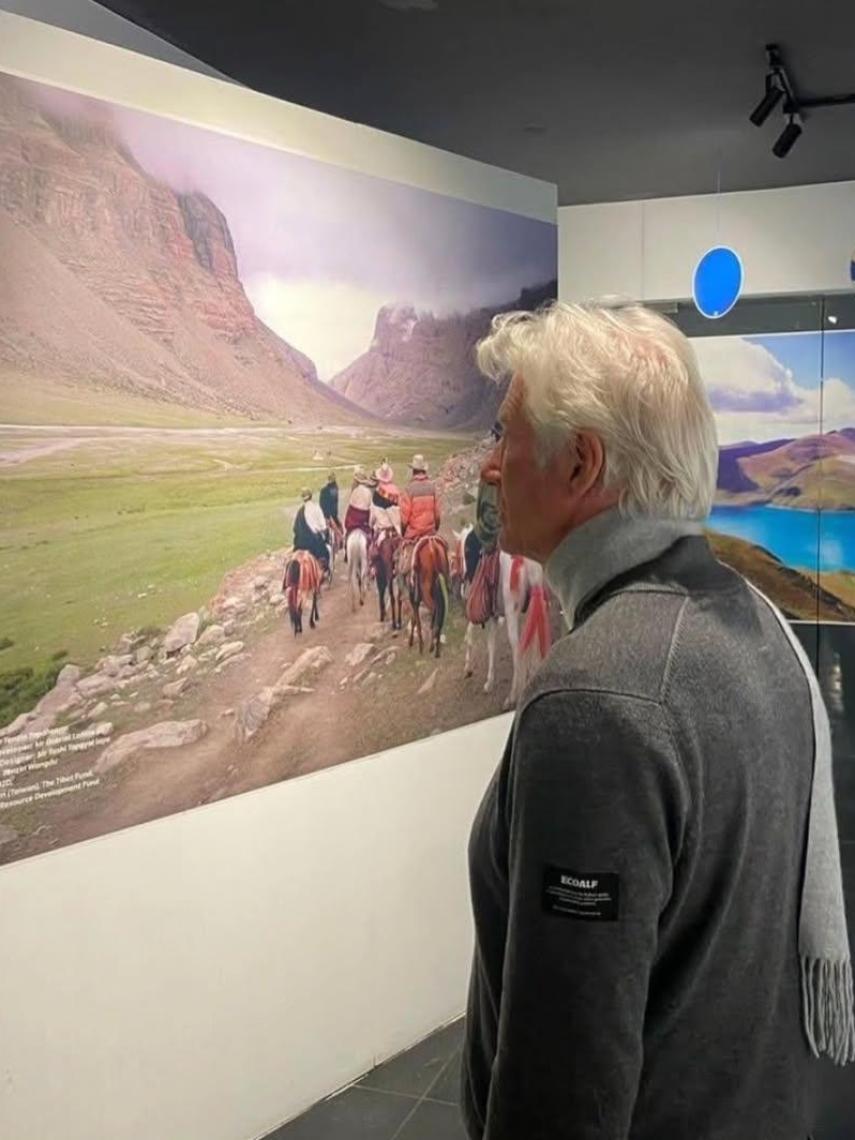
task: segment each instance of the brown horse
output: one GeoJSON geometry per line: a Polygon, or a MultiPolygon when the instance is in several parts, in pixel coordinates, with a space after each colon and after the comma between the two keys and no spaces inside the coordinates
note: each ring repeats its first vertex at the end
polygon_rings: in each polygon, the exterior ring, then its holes
{"type": "Polygon", "coordinates": [[[450,569],[447,543],[437,535],[419,539],[407,552],[400,577],[408,592],[410,604],[410,647],[414,645],[415,634],[418,633],[420,654],[424,652],[424,638],[420,611],[422,605],[427,609],[430,620],[430,636],[429,652],[438,658],[440,654],[442,634],[448,610],[449,582],[450,569]]]}
{"type": "Polygon", "coordinates": [[[313,630],[319,618],[318,600],[322,584],[323,572],[320,564],[310,551],[299,550],[294,552],[287,562],[283,582],[283,589],[286,595],[289,616],[295,636],[303,633],[302,621],[303,609],[307,595],[311,597],[310,618],[310,626],[313,630]]]}
{"type": "Polygon", "coordinates": [[[387,593],[391,617],[392,630],[402,629],[402,597],[396,571],[397,555],[401,543],[401,539],[396,530],[384,530],[374,544],[372,560],[378,593],[380,618],[381,624],[386,621],[386,607],[387,593]]]}

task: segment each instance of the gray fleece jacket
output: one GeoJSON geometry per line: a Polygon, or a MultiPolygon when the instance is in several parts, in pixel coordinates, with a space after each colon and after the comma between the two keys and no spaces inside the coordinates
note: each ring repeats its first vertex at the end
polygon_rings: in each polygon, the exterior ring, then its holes
{"type": "Polygon", "coordinates": [[[802,1140],[808,1135],[815,1068],[802,1027],[797,929],[812,775],[813,729],[807,680],[775,617],[738,576],[718,563],[700,534],[671,534],[645,552],[643,532],[628,570],[607,582],[609,521],[601,524],[604,557],[575,566],[572,536],[547,569],[574,629],[554,649],[521,702],[503,759],[478,813],[470,844],[471,887],[476,929],[463,1073],[464,1116],[471,1140],[802,1140]]]}

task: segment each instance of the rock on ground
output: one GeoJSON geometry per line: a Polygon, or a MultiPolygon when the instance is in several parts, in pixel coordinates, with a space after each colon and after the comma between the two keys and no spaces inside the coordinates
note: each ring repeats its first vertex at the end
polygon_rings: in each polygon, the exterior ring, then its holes
{"type": "Polygon", "coordinates": [[[87,697],[103,695],[114,690],[115,686],[115,679],[98,673],[95,673],[77,682],[77,689],[82,695],[87,697]]]}
{"type": "Polygon", "coordinates": [[[185,677],[178,680],[164,685],[162,691],[164,697],[171,699],[177,698],[184,691],[188,684],[188,679],[185,677]]]}
{"type": "Polygon", "coordinates": [[[81,677],[82,673],[81,669],[76,665],[72,664],[68,664],[63,667],[58,676],[57,680],[57,684],[76,684],[81,677]]]}
{"type": "Polygon", "coordinates": [[[184,615],[173,624],[166,636],[163,643],[163,651],[167,656],[177,653],[186,646],[194,644],[199,634],[200,620],[200,614],[193,612],[184,615]]]}
{"type": "Polygon", "coordinates": [[[103,774],[136,757],[143,755],[146,751],[180,747],[192,744],[202,738],[207,731],[207,723],[200,719],[184,721],[167,721],[121,736],[104,750],[95,765],[95,772],[103,774]]]}
{"type": "Polygon", "coordinates": [[[215,657],[218,663],[241,652],[244,648],[244,642],[238,640],[236,641],[228,642],[221,646],[215,657]]]}
{"type": "Polygon", "coordinates": [[[212,624],[203,631],[198,640],[198,645],[215,645],[222,644],[226,638],[225,628],[219,624],[212,624]]]}
{"type": "Polygon", "coordinates": [[[26,712],[18,715],[10,724],[0,730],[0,739],[2,739],[17,735],[24,730],[33,719],[33,713],[26,712]]]}
{"type": "MultiPolygon", "coordinates": [[[[315,691],[309,687],[277,684],[263,688],[252,697],[245,701],[238,707],[235,725],[235,737],[239,743],[244,743],[253,737],[268,719],[271,714],[287,697],[301,695],[315,691]]],[[[227,710],[228,714],[233,710],[227,710]]]]}
{"type": "Polygon", "coordinates": [[[325,646],[317,646],[304,651],[293,664],[284,670],[274,687],[279,690],[301,685],[305,680],[310,679],[327,667],[333,662],[333,656],[330,650],[325,646]]]}
{"type": "Polygon", "coordinates": [[[35,712],[40,721],[53,723],[57,716],[83,702],[83,696],[74,688],[73,684],[58,684],[36,704],[35,712]]]}
{"type": "Polygon", "coordinates": [[[358,643],[345,658],[345,664],[349,667],[356,667],[362,664],[371,653],[374,652],[375,647],[371,642],[358,643]]]}
{"type": "Polygon", "coordinates": [[[198,661],[193,655],[188,655],[180,664],[177,670],[177,675],[183,677],[198,667],[198,661]]]}
{"type": "Polygon", "coordinates": [[[432,673],[418,690],[418,695],[425,695],[433,691],[436,685],[438,674],[438,669],[434,669],[432,673]]]}
{"type": "Polygon", "coordinates": [[[244,743],[250,739],[259,731],[281,699],[273,687],[265,687],[253,696],[240,704],[237,711],[235,726],[235,737],[239,743],[244,743]]]}

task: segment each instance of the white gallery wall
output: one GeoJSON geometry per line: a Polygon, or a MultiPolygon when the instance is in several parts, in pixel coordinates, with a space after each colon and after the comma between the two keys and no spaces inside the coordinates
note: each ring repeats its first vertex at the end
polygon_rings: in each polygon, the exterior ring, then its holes
{"type": "MultiPolygon", "coordinates": [[[[460,1013],[463,1008],[471,943],[465,852],[470,821],[503,744],[509,722],[503,717],[0,869],[0,1138],[12,1140],[242,1140],[260,1136],[460,1013]]],[[[350,124],[0,11],[0,69],[111,101],[184,120],[412,185],[554,222],[556,188],[350,124]]]]}
{"type": "Polygon", "coordinates": [[[145,55],[212,76],[225,78],[217,71],[178,48],[118,15],[94,0],[0,0],[0,10],[23,16],[145,55]]]}
{"type": "Polygon", "coordinates": [[[731,245],[743,259],[746,294],[767,295],[850,289],[849,264],[855,250],[855,181],[783,189],[566,207],[559,210],[559,294],[564,300],[581,300],[607,295],[621,295],[647,300],[674,300],[691,296],[693,270],[703,253],[718,243],[731,245]]]}

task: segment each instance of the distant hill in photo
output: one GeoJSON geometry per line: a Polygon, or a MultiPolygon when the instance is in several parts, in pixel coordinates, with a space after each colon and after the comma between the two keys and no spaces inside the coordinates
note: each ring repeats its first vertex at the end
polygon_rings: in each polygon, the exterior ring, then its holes
{"type": "Polygon", "coordinates": [[[41,106],[29,84],[0,74],[0,375],[5,376],[4,411],[14,413],[16,385],[69,392],[93,403],[103,394],[221,415],[287,419],[295,423],[360,422],[366,415],[318,381],[313,362],[270,330],[257,317],[241,284],[228,220],[203,193],[181,193],[143,171],[110,123],[54,114],[41,106]]]}
{"type": "Polygon", "coordinates": [[[855,429],[848,428],[838,431],[759,444],[742,443],[720,449],[717,500],[720,504],[751,505],[763,503],[809,509],[855,509],[855,429]]]}
{"type": "Polygon", "coordinates": [[[813,577],[787,566],[767,550],[742,539],[712,531],[709,535],[711,546],[717,558],[748,579],[767,595],[772,598],[788,618],[814,621],[855,622],[855,608],[824,586],[818,586],[813,577]]]}
{"type": "Polygon", "coordinates": [[[373,341],[366,352],[331,381],[334,388],[363,409],[389,423],[439,430],[484,429],[494,422],[504,391],[479,372],[475,359],[475,346],[489,331],[492,318],[498,312],[534,308],[556,297],[557,282],[548,282],[525,291],[505,305],[441,317],[417,311],[409,306],[384,306],[377,316],[373,341]]]}

